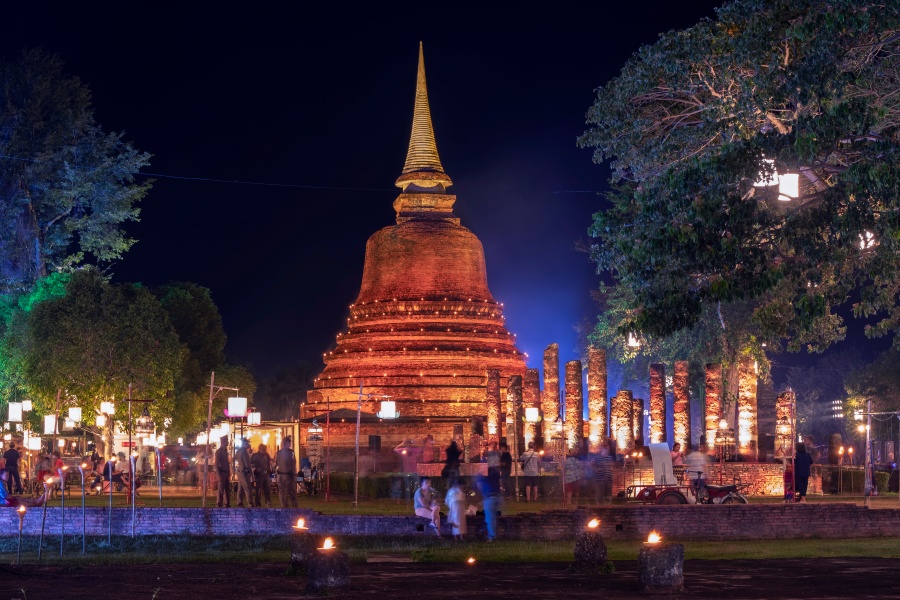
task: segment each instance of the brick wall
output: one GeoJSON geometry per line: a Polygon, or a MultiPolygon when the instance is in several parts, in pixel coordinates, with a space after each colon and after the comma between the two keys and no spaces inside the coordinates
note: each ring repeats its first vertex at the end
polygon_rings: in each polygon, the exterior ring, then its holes
{"type": "MultiPolygon", "coordinates": [[[[730,484],[738,478],[740,482],[747,485],[745,493],[752,496],[783,496],[784,490],[783,479],[784,467],[779,463],[754,463],[728,462],[723,464],[717,463],[709,465],[709,482],[716,484],[730,484]]],[[[630,485],[646,485],[654,483],[653,469],[649,464],[633,467],[629,461],[625,466],[617,465],[614,470],[614,493],[624,489],[630,485]]],[[[822,494],[822,469],[820,465],[813,465],[808,490],[809,494],[822,494]]]]}
{"type": "MultiPolygon", "coordinates": [[[[594,515],[602,519],[601,532],[610,539],[628,540],[643,539],[653,528],[669,540],[728,540],[826,538],[855,538],[893,536],[900,518],[900,509],[870,509],[852,504],[767,504],[763,505],[672,505],[668,506],[634,505],[592,509],[562,510],[501,516],[498,523],[500,538],[530,540],[572,539],[594,515]]],[[[326,535],[378,535],[405,536],[424,535],[420,529],[425,520],[415,516],[375,516],[323,515],[308,509],[273,509],[261,510],[178,508],[144,508],[135,510],[135,535],[280,535],[290,533],[292,524],[303,515],[312,533],[326,535]]],[[[86,530],[89,535],[102,536],[107,534],[107,508],[91,508],[86,510],[86,530]]],[[[131,535],[131,509],[113,508],[112,535],[131,535]]],[[[0,537],[15,537],[18,529],[16,510],[0,508],[0,537]]],[[[62,508],[48,508],[45,537],[59,537],[62,508]]],[[[75,536],[81,533],[81,508],[66,508],[66,534],[75,536]]],[[[39,536],[42,510],[34,509],[27,514],[23,530],[25,536],[39,536]]],[[[470,532],[478,536],[484,532],[484,518],[477,516],[468,519],[470,532]]]]}

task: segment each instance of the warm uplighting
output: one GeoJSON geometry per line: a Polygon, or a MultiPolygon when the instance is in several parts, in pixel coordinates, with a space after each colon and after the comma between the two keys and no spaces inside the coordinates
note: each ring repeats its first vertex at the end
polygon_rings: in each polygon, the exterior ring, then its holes
{"type": "Polygon", "coordinates": [[[241,397],[230,397],[228,400],[228,418],[242,418],[247,416],[247,398],[241,397]]]}
{"type": "Polygon", "coordinates": [[[590,529],[596,529],[600,524],[600,520],[595,518],[592,519],[592,520],[588,522],[587,527],[590,529]]]}
{"type": "Polygon", "coordinates": [[[474,557],[470,557],[467,559],[467,563],[469,564],[473,564],[477,561],[476,560],[474,557]]]}
{"type": "Polygon", "coordinates": [[[27,509],[25,505],[20,505],[17,510],[20,516],[20,519],[25,514],[27,509]]]}
{"type": "Polygon", "coordinates": [[[297,522],[292,528],[299,531],[302,530],[304,531],[309,529],[306,527],[304,518],[299,518],[297,522]]]}
{"type": "Polygon", "coordinates": [[[845,452],[845,448],[842,446],[840,446],[838,451],[839,455],[843,456],[844,452],[845,452]]]}
{"type": "Polygon", "coordinates": [[[323,551],[329,551],[335,549],[336,547],[332,538],[329,537],[324,540],[322,548],[318,548],[318,550],[323,551]]]}
{"type": "Polygon", "coordinates": [[[656,544],[660,543],[662,539],[659,533],[654,530],[650,532],[650,533],[645,544],[656,544]]]}
{"type": "Polygon", "coordinates": [[[723,430],[727,429],[728,425],[728,424],[727,420],[723,418],[719,422],[719,429],[723,430]]]}

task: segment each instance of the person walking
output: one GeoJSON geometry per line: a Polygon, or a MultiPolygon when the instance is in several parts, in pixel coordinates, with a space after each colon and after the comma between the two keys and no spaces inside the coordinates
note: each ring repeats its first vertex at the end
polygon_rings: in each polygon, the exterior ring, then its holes
{"type": "Polygon", "coordinates": [[[215,453],[215,466],[218,478],[217,507],[230,507],[230,485],[231,463],[228,451],[228,435],[220,437],[220,446],[215,453]]]}
{"type": "Polygon", "coordinates": [[[487,476],[479,476],[477,479],[477,484],[483,499],[483,508],[487,533],[487,541],[492,542],[497,538],[497,518],[501,500],[500,477],[498,473],[489,471],[487,476]]]}
{"type": "Polygon", "coordinates": [[[21,456],[15,446],[15,442],[10,442],[8,450],[3,455],[5,462],[5,469],[9,476],[6,482],[9,494],[13,494],[15,489],[15,493],[22,494],[23,492],[19,471],[20,467],[19,463],[21,456]]]}
{"type": "Polygon", "coordinates": [[[442,475],[447,478],[448,482],[451,482],[455,480],[459,477],[460,461],[462,454],[455,440],[450,442],[450,444],[446,450],[446,457],[444,470],[442,471],[442,475]]]}
{"type": "Polygon", "coordinates": [[[271,507],[270,473],[271,465],[271,461],[265,444],[260,444],[256,453],[251,456],[250,461],[254,479],[256,483],[255,498],[255,505],[261,508],[261,493],[265,500],[267,509],[271,507]]]}
{"type": "Polygon", "coordinates": [[[485,455],[485,461],[488,467],[488,472],[494,471],[499,474],[500,456],[500,451],[499,453],[497,442],[493,441],[489,443],[489,448],[485,455]]]}
{"type": "Polygon", "coordinates": [[[237,507],[243,507],[245,499],[247,508],[254,507],[252,496],[252,487],[251,483],[252,473],[251,457],[249,452],[250,444],[249,440],[244,439],[236,453],[238,488],[237,498],[238,502],[237,507]]]}
{"type": "Polygon", "coordinates": [[[805,443],[798,443],[796,447],[796,455],[794,463],[794,474],[796,486],[796,493],[799,499],[798,501],[805,503],[809,480],[811,473],[811,466],[813,463],[813,458],[807,451],[805,443]]]}
{"type": "Polygon", "coordinates": [[[565,501],[567,505],[572,503],[573,497],[577,499],[580,492],[580,485],[582,477],[582,466],[574,450],[569,450],[564,466],[564,479],[565,501]]]}
{"type": "MultiPolygon", "coordinates": [[[[525,481],[526,497],[526,502],[531,501],[537,501],[538,494],[540,457],[534,449],[534,441],[528,443],[528,449],[519,458],[519,462],[521,463],[525,481]]],[[[581,476],[579,463],[578,468],[578,479],[581,476]]]]}
{"type": "Polygon", "coordinates": [[[277,479],[279,498],[282,508],[288,507],[297,508],[298,506],[296,484],[296,462],[294,453],[292,449],[292,440],[290,436],[286,436],[282,441],[282,447],[276,454],[275,459],[277,472],[278,474],[277,479]]]}
{"type": "Polygon", "coordinates": [[[455,540],[462,541],[467,531],[467,519],[465,505],[465,496],[462,484],[459,480],[455,480],[452,484],[445,498],[445,502],[448,507],[448,522],[451,526],[453,535],[455,540]]]}

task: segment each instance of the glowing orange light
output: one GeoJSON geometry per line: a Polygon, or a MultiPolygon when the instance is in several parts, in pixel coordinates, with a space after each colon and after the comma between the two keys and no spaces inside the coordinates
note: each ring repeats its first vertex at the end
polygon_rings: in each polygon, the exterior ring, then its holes
{"type": "Polygon", "coordinates": [[[652,544],[656,544],[661,542],[661,536],[655,530],[650,532],[648,536],[647,543],[652,544]]]}
{"type": "Polygon", "coordinates": [[[303,518],[299,518],[295,526],[294,525],[294,529],[303,530],[308,529],[305,525],[305,519],[303,518]]]}
{"type": "Polygon", "coordinates": [[[596,528],[600,525],[600,521],[595,518],[588,522],[587,527],[592,529],[596,528]]]}
{"type": "Polygon", "coordinates": [[[474,564],[476,561],[477,560],[473,557],[469,557],[467,561],[468,564],[474,564]]]}
{"type": "Polygon", "coordinates": [[[335,549],[336,547],[331,537],[324,539],[323,548],[319,548],[319,550],[326,550],[324,551],[335,549]]]}

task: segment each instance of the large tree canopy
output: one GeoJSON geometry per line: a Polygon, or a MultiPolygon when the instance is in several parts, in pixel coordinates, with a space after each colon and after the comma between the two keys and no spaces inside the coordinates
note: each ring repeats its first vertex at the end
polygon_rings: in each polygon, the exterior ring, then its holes
{"type": "Polygon", "coordinates": [[[0,60],[0,292],[26,290],[51,270],[66,269],[84,263],[103,265],[119,258],[135,242],[123,231],[123,224],[138,217],[137,203],[149,190],[150,182],[134,182],[134,175],[148,163],[149,155],[138,151],[122,139],[122,133],[105,133],[94,120],[89,90],[79,79],[65,74],[60,59],[41,50],[27,50],[14,61],[0,60]]]}
{"type": "Polygon", "coordinates": [[[750,340],[778,347],[821,349],[845,335],[845,323],[836,310],[852,301],[856,316],[874,317],[866,333],[879,336],[900,327],[900,126],[900,3],[872,0],[737,0],[720,7],[715,20],[705,20],[690,29],[664,34],[656,44],[639,49],[618,76],[600,89],[587,117],[591,127],[580,139],[580,145],[595,148],[594,161],[611,161],[613,191],[608,197],[613,206],[596,214],[591,233],[595,238],[594,256],[601,268],[610,272],[619,290],[609,297],[621,313],[611,323],[619,334],[630,331],[661,337],[705,323],[739,331],[742,344],[750,340]],[[789,201],[782,201],[777,175],[799,174],[799,194],[789,201]],[[774,185],[753,186],[763,172],[774,185]]]}

